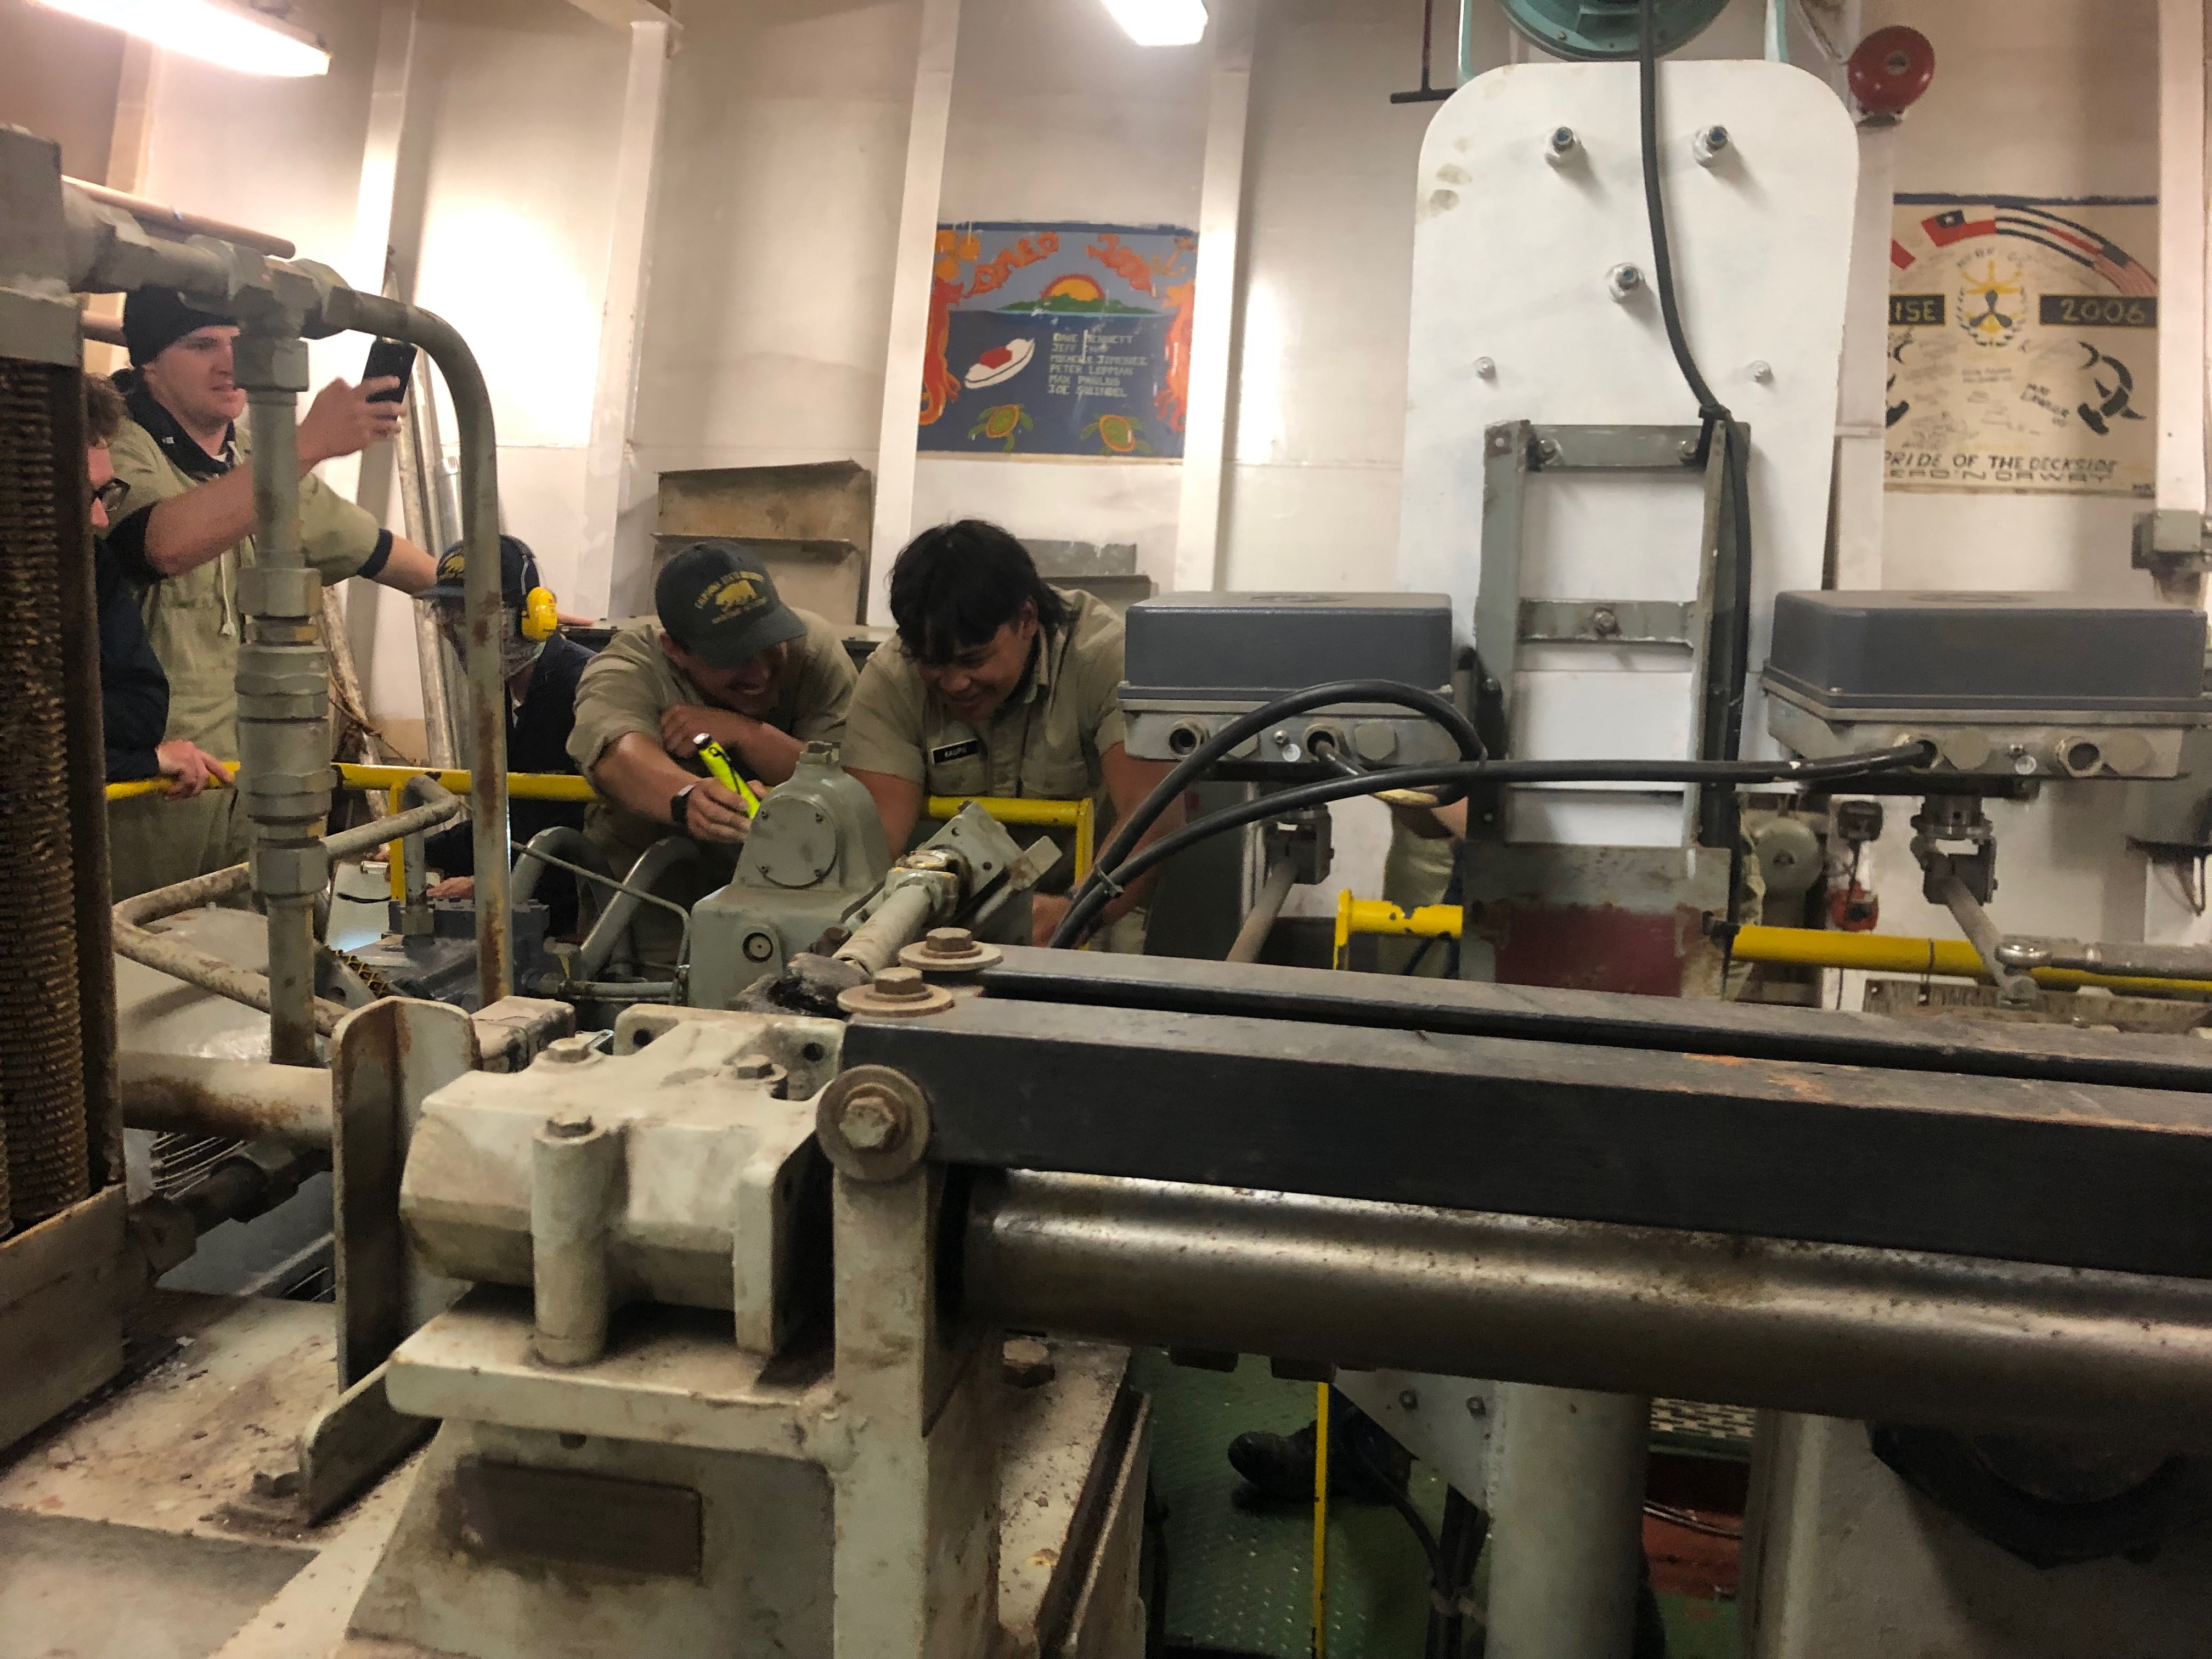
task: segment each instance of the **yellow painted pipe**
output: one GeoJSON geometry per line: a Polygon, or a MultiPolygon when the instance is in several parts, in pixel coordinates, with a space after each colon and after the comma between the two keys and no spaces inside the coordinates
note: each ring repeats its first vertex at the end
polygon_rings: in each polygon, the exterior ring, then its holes
{"type": "MultiPolygon", "coordinates": [[[[1732,948],[1732,958],[1740,962],[1850,969],[1980,981],[1989,979],[1977,951],[1967,941],[1747,925],[1738,929],[1732,948]]],[[[1335,942],[1336,960],[1341,967],[1351,937],[1361,933],[1458,938],[1462,914],[1456,906],[1423,906],[1409,915],[1389,902],[1358,899],[1347,890],[1340,894],[1335,942]]],[[[2212,997],[2212,981],[2111,975],[2072,969],[2043,969],[2033,971],[2036,983],[2052,989],[2096,988],[2126,993],[2212,997]]]]}
{"type": "MultiPolygon", "coordinates": [[[[470,792],[471,775],[468,771],[416,767],[362,765],[343,763],[335,767],[343,787],[388,790],[419,776],[431,776],[453,793],[465,794],[470,792]]],[[[599,799],[587,779],[575,775],[509,774],[509,793],[514,798],[586,802],[599,799]]],[[[108,784],[106,793],[110,802],[161,793],[169,786],[166,777],[108,784]]]]}
{"type": "Polygon", "coordinates": [[[1095,853],[1096,805],[1089,797],[1076,801],[980,796],[932,796],[926,801],[926,816],[947,821],[969,804],[978,805],[998,823],[1074,829],[1074,879],[1080,882],[1089,872],[1095,853]]]}
{"type": "MultiPolygon", "coordinates": [[[[1738,929],[1732,951],[1737,961],[1843,969],[1984,981],[1988,978],[1978,952],[1969,942],[1833,931],[1751,926],[1738,929]]],[[[2065,989],[2094,987],[2124,992],[2212,996],[2212,981],[2111,975],[2070,969],[2042,969],[2033,971],[2038,985],[2065,989]]]]}
{"type": "Polygon", "coordinates": [[[1356,933],[1457,939],[1461,934],[1463,915],[1461,907],[1443,904],[1418,907],[1410,915],[1395,904],[1385,901],[1358,899],[1350,890],[1341,890],[1337,910],[1334,959],[1336,966],[1342,969],[1351,938],[1356,933]]]}
{"type": "MultiPolygon", "coordinates": [[[[463,795],[471,792],[471,775],[468,770],[341,763],[336,768],[345,787],[387,789],[420,776],[430,776],[452,793],[463,795]]],[[[509,774],[507,781],[510,798],[563,801],[588,802],[599,798],[587,778],[572,774],[509,774]]]]}

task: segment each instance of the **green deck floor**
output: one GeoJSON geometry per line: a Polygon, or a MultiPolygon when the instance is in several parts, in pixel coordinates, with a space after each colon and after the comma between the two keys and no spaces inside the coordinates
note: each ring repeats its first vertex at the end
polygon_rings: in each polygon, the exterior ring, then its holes
{"type": "MultiPolygon", "coordinates": [[[[1242,1483],[1224,1459],[1228,1441],[1248,1429],[1291,1431],[1312,1418],[1314,1385],[1276,1380],[1261,1362],[1248,1358],[1231,1374],[1174,1366],[1158,1352],[1143,1351],[1138,1357],[1136,1381],[1154,1400],[1153,1490],[1165,1507],[1170,1584],[1166,1624],[1171,1645],[1200,1651],[1301,1659],[1310,1653],[1311,1514],[1306,1508],[1251,1510],[1234,1501],[1242,1483]]],[[[1343,1503],[1333,1505],[1329,1541],[1331,1659],[1420,1659],[1429,1591],[1422,1553],[1402,1519],[1387,1506],[1343,1503]]],[[[1662,1595],[1671,1659],[1737,1659],[1740,1650],[1734,1605],[1662,1595]]],[[[1411,1485],[1413,1498],[1433,1527],[1440,1521],[1444,1486],[1432,1473],[1417,1463],[1411,1485]]]]}

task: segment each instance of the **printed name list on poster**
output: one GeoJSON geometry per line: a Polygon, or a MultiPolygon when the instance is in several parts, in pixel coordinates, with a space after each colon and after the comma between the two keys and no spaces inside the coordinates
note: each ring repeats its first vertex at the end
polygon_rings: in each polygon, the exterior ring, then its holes
{"type": "Polygon", "coordinates": [[[2155,478],[2158,282],[2144,259],[2157,250],[2158,212],[2154,198],[2045,198],[1901,194],[1895,198],[1891,260],[1886,453],[1889,489],[2150,496],[2155,478]]]}
{"type": "Polygon", "coordinates": [[[1179,459],[1183,453],[1197,237],[1184,228],[1079,223],[975,222],[940,227],[936,236],[930,318],[919,416],[919,449],[990,457],[1081,457],[1103,459],[1179,459]]]}

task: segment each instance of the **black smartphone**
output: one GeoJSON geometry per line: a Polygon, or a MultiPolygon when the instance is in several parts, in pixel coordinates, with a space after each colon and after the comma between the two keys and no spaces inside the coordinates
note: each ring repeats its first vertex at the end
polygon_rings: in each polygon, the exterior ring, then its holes
{"type": "Polygon", "coordinates": [[[402,402],[418,349],[411,343],[380,337],[372,343],[362,376],[362,381],[396,376],[400,384],[372,395],[369,401],[402,402]]]}

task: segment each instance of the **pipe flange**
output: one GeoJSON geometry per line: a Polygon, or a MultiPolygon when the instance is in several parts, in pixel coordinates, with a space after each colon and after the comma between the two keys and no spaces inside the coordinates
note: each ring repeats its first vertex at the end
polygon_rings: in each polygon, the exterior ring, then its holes
{"type": "Polygon", "coordinates": [[[931,1121],[927,1100],[917,1084],[901,1071],[882,1066],[863,1065],[843,1071],[826,1088],[817,1106],[816,1133],[825,1154],[836,1170],[856,1180],[875,1182],[893,1181],[908,1173],[921,1161],[930,1138],[931,1121]]]}
{"type": "Polygon", "coordinates": [[[922,1016],[941,1012],[952,1006],[951,994],[943,988],[929,985],[916,968],[900,966],[880,969],[869,984],[844,990],[838,994],[838,1006],[848,1014],[871,1014],[896,1018],[922,1016]]]}
{"type": "Polygon", "coordinates": [[[931,930],[922,941],[902,947],[897,957],[902,964],[928,973],[957,973],[975,971],[1001,964],[1005,957],[998,947],[976,941],[969,929],[947,927],[931,930]]]}

